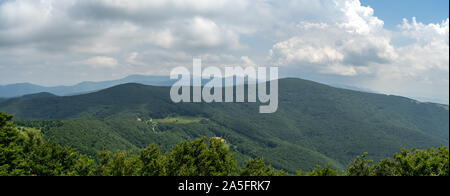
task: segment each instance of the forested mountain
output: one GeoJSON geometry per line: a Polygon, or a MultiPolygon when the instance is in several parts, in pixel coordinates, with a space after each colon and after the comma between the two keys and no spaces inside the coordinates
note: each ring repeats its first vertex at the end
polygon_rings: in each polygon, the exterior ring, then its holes
{"type": "Polygon", "coordinates": [[[120,149],[135,150],[146,147],[150,143],[156,144],[167,150],[172,146],[183,141],[205,136],[223,138],[230,150],[236,154],[236,160],[241,164],[250,157],[262,157],[275,168],[293,172],[299,169],[309,171],[317,165],[326,165],[330,162],[336,169],[342,169],[355,157],[369,151],[369,157],[376,160],[392,155],[402,147],[409,148],[415,147],[422,148],[448,146],[449,130],[449,115],[448,106],[428,103],[421,103],[407,98],[359,92],[335,88],[313,82],[297,79],[281,79],[279,83],[279,110],[272,114],[258,114],[259,103],[188,103],[174,104],[169,98],[169,87],[159,87],[136,84],[124,84],[89,94],[61,97],[48,94],[40,94],[11,99],[0,103],[0,111],[15,114],[16,125],[39,128],[45,137],[64,145],[69,145],[82,152],[92,155],[103,149],[114,151],[120,149]]]}
{"type": "MultiPolygon", "coordinates": [[[[161,148],[153,143],[138,151],[101,151],[93,158],[80,153],[67,146],[62,146],[56,143],[43,139],[39,130],[30,128],[18,127],[11,122],[12,116],[0,111],[0,176],[282,176],[293,175],[281,170],[277,170],[265,163],[263,159],[248,159],[242,166],[238,166],[234,158],[234,153],[230,152],[229,146],[221,138],[211,138],[207,141],[205,137],[190,141],[184,141],[165,152],[161,152],[161,148]]],[[[333,169],[329,165],[323,166],[319,165],[311,171],[307,172],[299,170],[294,175],[301,176],[429,176],[449,176],[449,152],[447,147],[438,147],[425,150],[411,149],[403,149],[391,158],[384,158],[377,163],[367,159],[367,153],[356,157],[345,169],[340,171],[333,169]]]]}

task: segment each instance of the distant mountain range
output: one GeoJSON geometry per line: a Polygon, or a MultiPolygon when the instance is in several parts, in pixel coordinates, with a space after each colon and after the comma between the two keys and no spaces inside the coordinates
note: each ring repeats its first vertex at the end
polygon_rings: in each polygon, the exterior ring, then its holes
{"type": "MultiPolygon", "coordinates": [[[[159,86],[170,86],[176,82],[176,80],[171,80],[169,76],[162,76],[140,75],[132,75],[121,79],[108,81],[94,82],[84,82],[77,84],[73,86],[64,86],[46,87],[32,84],[28,83],[23,83],[7,85],[0,85],[0,101],[5,100],[5,98],[9,98],[18,97],[31,94],[35,94],[44,92],[49,93],[60,96],[68,96],[72,95],[83,94],[100,90],[112,87],[117,85],[129,83],[134,83],[146,85],[159,86]]],[[[209,80],[203,78],[202,83],[203,84],[207,83],[209,80]]],[[[234,85],[240,85],[240,83],[235,80],[234,85]]],[[[244,83],[247,83],[248,79],[244,79],[244,83]]],[[[224,83],[225,78],[223,78],[222,81],[224,83]]],[[[189,84],[183,84],[186,85],[191,85],[189,84]]]]}
{"type": "MultiPolygon", "coordinates": [[[[129,83],[135,83],[147,85],[158,86],[170,86],[174,84],[175,80],[170,80],[169,76],[134,75],[129,76],[121,79],[115,80],[95,82],[82,82],[78,84],[71,86],[60,86],[48,87],[27,83],[23,83],[4,85],[0,85],[0,102],[9,98],[18,97],[30,94],[34,94],[38,93],[45,92],[60,96],[67,96],[81,94],[98,91],[104,89],[112,87],[117,85],[129,83]]],[[[363,92],[374,93],[380,93],[370,89],[358,87],[342,84],[327,84],[333,87],[363,92]]],[[[422,102],[427,102],[444,104],[448,105],[448,101],[446,100],[422,97],[409,97],[422,102]]],[[[202,80],[202,85],[209,81],[207,80],[202,80]]],[[[238,83],[234,83],[234,85],[241,85],[238,83]]],[[[245,79],[244,83],[247,83],[247,79],[245,79]]]]}
{"type": "Polygon", "coordinates": [[[55,95],[61,96],[74,95],[84,93],[92,92],[111,87],[122,84],[129,83],[138,83],[146,85],[161,86],[170,86],[173,82],[166,76],[152,76],[136,75],[132,75],[121,79],[108,81],[96,82],[84,82],[77,84],[73,86],[63,86],[47,87],[26,83],[15,84],[7,85],[0,86],[0,98],[6,98],[19,97],[25,95],[38,93],[45,92],[51,93],[55,95]]]}
{"type": "Polygon", "coordinates": [[[279,107],[277,112],[272,114],[258,114],[259,103],[185,103],[175,104],[170,99],[169,87],[160,87],[137,84],[124,84],[94,92],[80,95],[60,97],[47,93],[42,93],[4,100],[0,104],[0,111],[14,114],[19,125],[36,127],[41,130],[45,137],[64,145],[69,145],[84,153],[91,155],[102,149],[114,151],[121,149],[136,150],[152,143],[162,146],[165,150],[182,141],[206,136],[224,138],[231,151],[235,153],[238,161],[242,163],[250,157],[262,157],[274,167],[291,172],[301,169],[307,171],[318,165],[332,164],[336,168],[341,169],[355,157],[369,151],[370,158],[377,159],[388,156],[398,151],[402,147],[410,148],[414,147],[421,148],[449,146],[449,110],[448,105],[418,102],[408,98],[348,90],[336,88],[314,82],[298,79],[280,79],[279,84],[279,107]]]}

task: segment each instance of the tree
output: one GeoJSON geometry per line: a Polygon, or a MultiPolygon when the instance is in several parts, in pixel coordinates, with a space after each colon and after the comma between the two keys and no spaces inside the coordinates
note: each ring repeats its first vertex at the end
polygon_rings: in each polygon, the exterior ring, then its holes
{"type": "Polygon", "coordinates": [[[413,149],[409,150],[404,148],[400,153],[394,155],[394,161],[388,165],[393,165],[394,171],[392,172],[396,175],[407,176],[449,176],[449,153],[448,148],[444,147],[440,147],[440,148],[424,150],[413,149]]]}
{"type": "Polygon", "coordinates": [[[95,161],[87,156],[86,155],[82,155],[76,163],[74,167],[74,172],[68,175],[75,176],[94,176],[95,174],[95,161]]]}
{"type": "Polygon", "coordinates": [[[189,142],[183,142],[172,149],[168,156],[168,166],[167,171],[169,176],[224,176],[231,175],[236,169],[236,164],[233,158],[233,154],[224,146],[222,142],[216,139],[211,139],[208,147],[205,143],[206,137],[189,142]]]}
{"type": "Polygon", "coordinates": [[[329,165],[322,167],[319,165],[312,171],[307,173],[306,176],[338,176],[338,171],[331,168],[331,165],[329,165]]]}
{"type": "Polygon", "coordinates": [[[425,150],[410,149],[412,150],[402,149],[400,153],[395,154],[391,160],[386,158],[381,160],[376,164],[372,164],[373,160],[366,160],[367,152],[362,157],[358,157],[347,167],[347,175],[354,176],[449,176],[449,152],[447,147],[442,147],[438,148],[425,150]]]}
{"type": "MultiPolygon", "coordinates": [[[[87,164],[92,162],[87,157],[83,157],[68,146],[61,146],[53,142],[47,142],[44,140],[39,132],[29,131],[24,129],[20,132],[11,122],[12,116],[0,112],[0,175],[25,175],[48,176],[53,176],[76,175],[82,171],[81,163],[87,164]]],[[[86,172],[82,173],[78,175],[85,175],[86,172]]]]}
{"type": "Polygon", "coordinates": [[[99,165],[98,166],[96,170],[96,175],[99,176],[112,176],[113,174],[112,162],[111,152],[107,151],[100,151],[98,154],[99,165]]]}
{"type": "Polygon", "coordinates": [[[276,176],[285,175],[285,173],[281,171],[277,171],[269,165],[266,165],[263,159],[255,159],[251,158],[245,165],[241,170],[239,173],[240,176],[276,176]]]}
{"type": "Polygon", "coordinates": [[[31,175],[44,176],[63,176],[73,174],[75,170],[75,166],[80,156],[80,154],[74,151],[74,150],[67,146],[63,147],[53,142],[47,142],[43,140],[41,136],[36,133],[30,132],[25,132],[26,135],[23,148],[24,157],[24,161],[28,170],[31,175]]]}
{"type": "Polygon", "coordinates": [[[27,173],[25,170],[25,165],[23,161],[24,158],[23,149],[21,145],[24,141],[24,137],[20,135],[19,130],[15,129],[12,123],[10,122],[13,116],[7,114],[0,111],[0,176],[12,175],[16,176],[17,175],[26,175],[27,173]]]}
{"type": "Polygon", "coordinates": [[[347,168],[347,172],[346,175],[351,176],[369,176],[374,175],[372,169],[372,167],[370,166],[373,162],[373,160],[368,160],[367,157],[368,153],[364,153],[362,156],[358,156],[347,168]]]}
{"type": "Polygon", "coordinates": [[[139,155],[140,160],[142,163],[141,175],[144,176],[162,176],[167,175],[165,165],[164,167],[165,162],[164,158],[161,152],[157,146],[153,144],[145,148],[140,151],[140,157],[139,155]]]}

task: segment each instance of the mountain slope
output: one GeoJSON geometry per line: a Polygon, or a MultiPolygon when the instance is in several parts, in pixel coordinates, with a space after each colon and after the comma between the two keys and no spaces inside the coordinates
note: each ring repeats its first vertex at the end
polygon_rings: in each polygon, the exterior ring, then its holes
{"type": "MultiPolygon", "coordinates": [[[[65,97],[46,96],[14,98],[0,103],[0,110],[15,114],[17,120],[34,120],[61,119],[65,126],[45,128],[44,135],[64,144],[68,144],[87,153],[95,153],[99,146],[105,145],[108,150],[141,148],[151,143],[156,143],[167,149],[180,141],[205,136],[212,137],[217,136],[225,139],[240,162],[250,157],[263,157],[275,167],[293,172],[297,169],[308,170],[318,164],[332,163],[337,168],[341,168],[356,156],[368,151],[373,159],[377,159],[388,156],[403,147],[412,147],[423,148],[441,146],[448,146],[449,120],[448,106],[436,104],[421,103],[401,97],[373,94],[335,88],[313,82],[297,79],[281,79],[279,83],[279,110],[273,114],[258,114],[259,103],[223,103],[205,104],[187,103],[175,104],[169,99],[169,87],[158,87],[135,84],[126,84],[117,86],[94,93],[65,97]],[[105,131],[110,133],[109,139],[103,139],[105,131]],[[98,144],[93,141],[103,142],[98,144]]],[[[33,125],[28,121],[20,121],[25,125],[33,125]]]]}

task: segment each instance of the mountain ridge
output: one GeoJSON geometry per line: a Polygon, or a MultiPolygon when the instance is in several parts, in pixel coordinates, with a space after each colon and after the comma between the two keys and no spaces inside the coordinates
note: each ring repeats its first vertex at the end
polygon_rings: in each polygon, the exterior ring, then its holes
{"type": "MultiPolygon", "coordinates": [[[[120,79],[94,82],[92,81],[86,81],[78,83],[74,85],[48,86],[43,86],[30,83],[20,83],[4,85],[0,85],[0,101],[11,98],[21,97],[21,96],[45,92],[60,96],[69,96],[90,93],[109,88],[115,86],[128,83],[138,83],[146,85],[159,86],[171,86],[176,81],[171,80],[169,76],[141,75],[135,74],[120,79]]],[[[325,84],[332,87],[356,91],[379,94],[384,94],[370,89],[341,84],[325,84]]],[[[421,97],[408,97],[406,98],[417,100],[428,103],[440,103],[438,104],[448,105],[448,101],[437,99],[421,97]]],[[[202,85],[209,81],[207,80],[202,80],[202,85]]],[[[244,83],[248,82],[246,78],[244,83]]],[[[284,79],[288,79],[291,77],[283,78],[284,79]]],[[[235,83],[236,86],[241,84],[235,83]]],[[[293,78],[297,80],[301,78],[293,78]]]]}
{"type": "Polygon", "coordinates": [[[153,143],[168,147],[181,141],[204,136],[225,138],[240,162],[250,157],[263,157],[276,168],[292,171],[299,168],[309,169],[318,164],[333,163],[338,169],[356,156],[368,151],[374,160],[396,152],[402,147],[413,147],[422,148],[442,146],[448,146],[448,109],[438,104],[422,103],[402,97],[360,92],[336,88],[318,83],[299,79],[289,78],[279,80],[279,110],[273,114],[258,114],[259,103],[186,103],[174,104],[169,97],[169,87],[161,87],[138,84],[124,84],[87,94],[62,97],[13,98],[0,103],[0,110],[15,114],[15,119],[27,125],[34,120],[40,122],[51,119],[62,121],[62,126],[44,128],[43,134],[61,143],[70,145],[89,154],[95,153],[102,146],[108,146],[109,150],[119,150],[111,143],[116,143],[124,148],[131,143],[135,149],[153,143]],[[96,135],[101,133],[110,135],[108,140],[96,135]],[[197,117],[198,121],[188,120],[197,117]],[[188,121],[187,124],[176,123],[188,121]],[[85,146],[98,146],[90,148],[85,146]]]}

